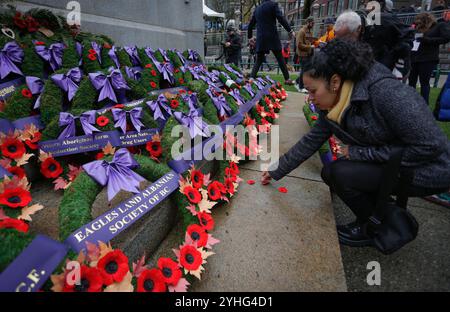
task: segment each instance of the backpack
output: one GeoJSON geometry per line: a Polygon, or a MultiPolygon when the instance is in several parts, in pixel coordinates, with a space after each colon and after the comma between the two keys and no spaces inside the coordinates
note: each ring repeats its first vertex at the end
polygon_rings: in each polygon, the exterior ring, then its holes
{"type": "Polygon", "coordinates": [[[450,75],[449,75],[444,85],[441,90],[435,105],[434,114],[435,118],[439,121],[450,121],[450,75]]]}

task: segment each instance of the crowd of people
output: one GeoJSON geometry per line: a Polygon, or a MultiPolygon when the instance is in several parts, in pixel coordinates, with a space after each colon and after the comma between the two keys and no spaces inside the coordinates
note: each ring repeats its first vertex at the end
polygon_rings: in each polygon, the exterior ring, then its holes
{"type": "MultiPolygon", "coordinates": [[[[347,205],[357,218],[353,223],[338,226],[338,236],[341,243],[352,246],[374,246],[384,253],[392,253],[417,236],[417,223],[412,215],[406,212],[406,199],[410,196],[422,197],[450,191],[450,141],[439,127],[428,105],[431,75],[439,61],[439,46],[450,41],[450,25],[445,21],[437,21],[432,14],[426,12],[416,15],[413,26],[402,23],[391,11],[390,0],[380,0],[380,24],[367,23],[367,14],[371,10],[347,11],[339,15],[336,20],[326,20],[324,33],[320,38],[313,37],[314,19],[310,17],[306,19],[304,25],[295,33],[274,1],[265,0],[255,9],[248,28],[248,38],[255,56],[255,63],[249,77],[256,77],[267,53],[272,52],[278,63],[287,85],[293,84],[286,64],[289,60],[290,52],[285,44],[281,44],[276,26],[277,20],[288,33],[290,40],[295,40],[295,57],[301,68],[296,84],[300,90],[309,93],[309,99],[318,109],[319,117],[315,126],[303,137],[267,171],[262,174],[262,184],[269,184],[271,179],[280,180],[310,157],[334,134],[344,145],[341,158],[323,166],[322,179],[347,205]],[[420,80],[420,96],[416,90],[416,81],[420,80]],[[258,35],[253,39],[253,30],[256,26],[258,35]],[[390,195],[397,195],[397,202],[392,201],[390,195]]],[[[230,61],[237,60],[229,55],[230,61]]],[[[228,44],[234,45],[231,38],[228,44]]]]}

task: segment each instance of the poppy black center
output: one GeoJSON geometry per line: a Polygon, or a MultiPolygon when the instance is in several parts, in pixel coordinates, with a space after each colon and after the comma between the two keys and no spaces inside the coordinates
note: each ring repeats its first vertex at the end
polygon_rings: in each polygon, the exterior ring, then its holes
{"type": "Polygon", "coordinates": [[[195,199],[195,196],[193,192],[189,192],[189,198],[193,200],[195,199]]]}
{"type": "Polygon", "coordinates": [[[203,225],[207,225],[208,221],[206,219],[202,218],[201,219],[203,225]]]}
{"type": "Polygon", "coordinates": [[[198,240],[200,237],[199,233],[197,232],[192,232],[191,237],[193,240],[198,240]]]}
{"type": "Polygon", "coordinates": [[[216,193],[215,189],[211,189],[210,192],[213,197],[216,193]]]}
{"type": "Polygon", "coordinates": [[[164,267],[166,268],[163,268],[162,272],[163,274],[166,278],[170,278],[172,275],[172,270],[170,268],[164,267]]]}
{"type": "Polygon", "coordinates": [[[105,267],[105,271],[109,274],[112,274],[116,273],[118,269],[118,265],[117,262],[113,261],[109,262],[105,267]]]}
{"type": "Polygon", "coordinates": [[[192,264],[194,261],[195,260],[193,255],[191,254],[187,254],[185,257],[186,260],[188,264],[192,264]]]}
{"type": "Polygon", "coordinates": [[[9,152],[14,153],[17,151],[17,146],[13,145],[9,145],[7,149],[8,149],[9,152]]]}
{"type": "Polygon", "coordinates": [[[194,179],[195,182],[199,182],[199,177],[200,176],[196,175],[195,174],[194,179]]]}
{"type": "Polygon", "coordinates": [[[152,150],[157,151],[159,147],[155,144],[152,145],[152,150]]]}
{"type": "Polygon", "coordinates": [[[7,201],[11,203],[17,203],[21,202],[21,198],[20,197],[16,195],[17,196],[13,196],[9,198],[8,199],[7,201]]]}
{"type": "Polygon", "coordinates": [[[88,291],[90,284],[89,280],[84,278],[80,280],[80,285],[75,285],[74,290],[77,292],[84,292],[88,291]]]}
{"type": "Polygon", "coordinates": [[[154,287],[154,283],[153,280],[149,279],[145,281],[143,285],[145,290],[148,291],[152,291],[154,287]]]}
{"type": "Polygon", "coordinates": [[[56,169],[56,165],[54,164],[50,164],[48,167],[49,170],[51,171],[55,171],[56,169]]]}

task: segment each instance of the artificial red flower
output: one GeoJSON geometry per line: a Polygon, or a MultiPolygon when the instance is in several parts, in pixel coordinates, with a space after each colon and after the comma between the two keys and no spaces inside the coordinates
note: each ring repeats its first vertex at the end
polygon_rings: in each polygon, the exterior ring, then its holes
{"type": "Polygon", "coordinates": [[[204,181],[204,177],[203,173],[199,170],[193,170],[191,174],[191,178],[193,187],[197,189],[201,188],[203,185],[204,181]]]}
{"type": "Polygon", "coordinates": [[[50,157],[46,159],[45,160],[41,165],[40,172],[47,178],[56,178],[62,174],[63,173],[63,169],[59,162],[57,162],[54,158],[50,157]]]}
{"type": "Polygon", "coordinates": [[[27,24],[27,28],[29,32],[36,32],[38,30],[39,24],[32,16],[27,16],[25,20],[26,24],[27,24]]]}
{"type": "Polygon", "coordinates": [[[183,78],[180,78],[179,81],[180,84],[184,84],[185,82],[183,78]]]}
{"type": "Polygon", "coordinates": [[[23,155],[26,151],[24,144],[20,141],[14,138],[7,138],[3,143],[1,146],[1,151],[3,156],[13,159],[17,159],[23,156],[23,155]]]}
{"type": "Polygon", "coordinates": [[[203,261],[201,253],[194,247],[189,245],[182,247],[180,251],[180,262],[181,266],[190,271],[196,271],[201,265],[203,261]]]}
{"type": "Polygon", "coordinates": [[[97,58],[96,54],[88,54],[88,58],[92,61],[98,60],[97,59],[97,58]]]}
{"type": "Polygon", "coordinates": [[[211,200],[215,201],[219,200],[222,196],[222,194],[219,188],[215,183],[210,183],[208,187],[208,196],[211,200]]]}
{"type": "Polygon", "coordinates": [[[226,194],[227,192],[227,190],[224,184],[218,181],[214,181],[210,184],[213,184],[219,189],[222,194],[226,194]]]}
{"type": "Polygon", "coordinates": [[[226,176],[231,179],[232,179],[233,182],[236,182],[237,181],[237,177],[236,173],[230,168],[229,167],[225,168],[225,176],[226,176]]]}
{"type": "Polygon", "coordinates": [[[189,90],[188,93],[189,95],[193,94],[193,92],[189,90]]]}
{"type": "Polygon", "coordinates": [[[151,70],[151,75],[153,76],[157,76],[157,72],[155,70],[151,70]]]}
{"type": "Polygon", "coordinates": [[[116,104],[112,107],[115,108],[117,108],[122,109],[126,106],[123,104],[116,104]]]}
{"type": "Polygon", "coordinates": [[[89,49],[88,52],[90,54],[94,54],[95,55],[98,53],[93,49],[89,49]]]}
{"type": "Polygon", "coordinates": [[[319,118],[315,115],[312,115],[311,118],[311,120],[315,120],[314,121],[318,119],[319,118]]]}
{"type": "Polygon", "coordinates": [[[0,229],[15,229],[20,232],[27,233],[29,229],[29,225],[25,222],[21,220],[12,218],[4,218],[6,219],[0,220],[0,229]]]}
{"type": "Polygon", "coordinates": [[[152,88],[156,88],[157,86],[155,82],[151,81],[150,84],[150,85],[152,88]]]}
{"type": "Polygon", "coordinates": [[[24,207],[28,205],[31,201],[32,200],[30,192],[22,188],[18,187],[17,187],[13,189],[7,189],[3,191],[4,192],[0,194],[0,204],[3,205],[7,206],[10,208],[15,208],[24,207]]]}
{"type": "Polygon", "coordinates": [[[110,49],[113,47],[108,43],[104,43],[103,46],[103,48],[110,49]]]}
{"type": "Polygon", "coordinates": [[[97,160],[103,159],[104,155],[105,157],[104,153],[98,152],[100,153],[95,154],[97,155],[95,156],[97,160]]]}
{"type": "Polygon", "coordinates": [[[182,89],[180,89],[179,92],[179,94],[185,94],[186,92],[186,90],[182,89]]]}
{"type": "Polygon", "coordinates": [[[99,116],[96,121],[96,122],[98,126],[102,127],[106,126],[109,122],[109,119],[105,116],[99,116]]]}
{"type": "Polygon", "coordinates": [[[234,186],[233,181],[231,178],[227,178],[225,181],[225,185],[229,194],[234,194],[235,190],[234,186]]]}
{"type": "Polygon", "coordinates": [[[146,68],[153,68],[153,65],[149,63],[150,64],[146,64],[145,67],[146,68]]]}
{"type": "Polygon", "coordinates": [[[287,188],[283,187],[279,187],[278,190],[279,192],[283,193],[287,193],[288,192],[287,188]]]}
{"type": "Polygon", "coordinates": [[[199,191],[191,186],[186,186],[184,189],[184,193],[190,202],[194,204],[198,204],[202,199],[202,197],[199,191]]]}
{"type": "Polygon", "coordinates": [[[234,162],[230,162],[229,165],[229,167],[235,175],[238,175],[240,172],[238,167],[236,163],[234,162]]]}
{"type": "Polygon", "coordinates": [[[197,224],[192,224],[188,226],[187,231],[188,234],[192,239],[194,241],[197,243],[197,247],[205,247],[207,243],[208,239],[208,235],[202,226],[201,226],[197,224]]]}
{"type": "Polygon", "coordinates": [[[41,41],[37,41],[36,40],[35,45],[45,45],[45,42],[41,41]]]}
{"type": "Polygon", "coordinates": [[[166,292],[166,287],[163,274],[160,270],[156,269],[150,269],[142,272],[139,276],[137,283],[137,292],[166,292]]]}
{"type": "Polygon", "coordinates": [[[148,141],[146,145],[146,149],[150,154],[153,157],[157,158],[161,156],[162,154],[162,147],[160,142],[158,141],[148,141]]]}
{"type": "Polygon", "coordinates": [[[28,98],[32,98],[32,94],[30,90],[25,88],[25,90],[24,88],[21,92],[22,96],[28,98]]]}
{"type": "Polygon", "coordinates": [[[100,272],[103,279],[103,283],[108,286],[115,282],[120,283],[129,271],[129,267],[128,260],[127,256],[120,250],[111,251],[99,260],[97,266],[100,272]]]}
{"type": "Polygon", "coordinates": [[[96,268],[89,267],[83,264],[80,269],[80,281],[78,286],[77,284],[71,285],[65,283],[63,288],[63,292],[101,292],[103,284],[103,280],[100,271],[96,268]]]}
{"type": "Polygon", "coordinates": [[[251,185],[255,184],[255,180],[247,180],[247,184],[251,185]]]}
{"type": "Polygon", "coordinates": [[[197,217],[201,226],[202,226],[204,230],[208,231],[213,230],[215,224],[213,219],[211,215],[205,212],[199,212],[197,215],[197,217]]]}
{"type": "Polygon", "coordinates": [[[178,263],[169,258],[160,258],[158,261],[158,268],[161,270],[164,282],[169,285],[177,285],[182,275],[182,273],[178,265],[178,263]]]}
{"type": "Polygon", "coordinates": [[[37,144],[41,139],[41,133],[39,132],[35,132],[37,133],[34,133],[33,139],[30,140],[30,139],[25,140],[25,143],[30,149],[35,150],[39,148],[39,145],[37,144]]]}
{"type": "Polygon", "coordinates": [[[25,171],[23,168],[15,166],[12,167],[9,167],[7,170],[12,174],[17,176],[21,179],[26,176],[25,171]]]}
{"type": "Polygon", "coordinates": [[[177,67],[174,71],[174,73],[176,73],[180,72],[180,71],[177,67]]]}
{"type": "Polygon", "coordinates": [[[171,108],[174,109],[178,108],[179,104],[179,101],[178,101],[174,99],[173,99],[170,104],[171,108]]]}
{"type": "Polygon", "coordinates": [[[15,16],[13,18],[15,25],[21,29],[23,29],[27,27],[26,21],[22,19],[22,14],[20,12],[16,12],[15,16]]]}

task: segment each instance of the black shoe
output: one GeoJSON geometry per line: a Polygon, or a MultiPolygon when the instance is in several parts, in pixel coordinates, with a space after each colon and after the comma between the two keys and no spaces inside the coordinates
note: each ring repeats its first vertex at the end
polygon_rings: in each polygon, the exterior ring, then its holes
{"type": "Polygon", "coordinates": [[[338,237],[341,244],[346,245],[353,247],[373,246],[373,241],[372,237],[367,234],[367,223],[361,224],[355,221],[346,225],[341,225],[337,226],[338,237]]]}

